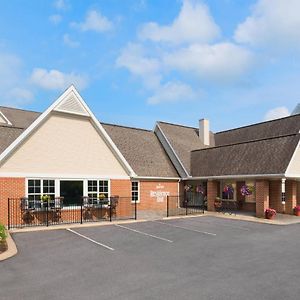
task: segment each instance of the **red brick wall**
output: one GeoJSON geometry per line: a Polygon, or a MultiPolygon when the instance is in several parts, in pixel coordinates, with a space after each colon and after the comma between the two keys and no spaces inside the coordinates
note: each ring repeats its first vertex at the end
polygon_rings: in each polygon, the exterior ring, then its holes
{"type": "Polygon", "coordinates": [[[293,214],[293,210],[297,203],[297,198],[296,200],[297,194],[297,185],[296,181],[292,181],[288,180],[286,182],[286,197],[285,212],[288,214],[293,214]]]}
{"type": "MultiPolygon", "coordinates": [[[[143,210],[154,211],[158,211],[165,212],[167,203],[166,202],[166,197],[163,197],[163,199],[158,199],[155,197],[151,196],[151,192],[159,192],[157,191],[165,192],[169,192],[170,196],[178,196],[178,181],[140,181],[140,201],[137,205],[137,210],[139,211],[143,210]]],[[[124,216],[128,216],[132,213],[133,205],[131,202],[131,180],[111,180],[111,195],[117,195],[121,198],[117,207],[117,214],[124,216]]]]}
{"type": "Polygon", "coordinates": [[[163,192],[169,192],[170,197],[174,196],[173,197],[178,195],[178,182],[176,181],[159,181],[155,182],[151,181],[141,181],[140,184],[140,202],[138,205],[138,209],[141,210],[164,211],[166,211],[167,200],[166,196],[160,199],[152,195],[151,197],[151,191],[156,193],[163,192]]]}
{"type": "Polygon", "coordinates": [[[25,178],[0,178],[0,222],[6,225],[7,225],[8,221],[8,198],[15,198],[24,197],[25,195],[25,178]]]}
{"type": "Polygon", "coordinates": [[[282,205],[282,201],[281,196],[282,198],[281,184],[281,180],[273,180],[275,181],[270,181],[270,200],[269,206],[274,209],[279,213],[283,213],[284,211],[284,205],[282,205]]]}
{"type": "Polygon", "coordinates": [[[219,193],[219,188],[220,186],[218,181],[208,181],[207,184],[207,207],[208,211],[215,211],[215,205],[214,207],[215,200],[219,193]]]}
{"type": "Polygon", "coordinates": [[[269,206],[269,181],[267,180],[257,180],[256,183],[256,216],[259,217],[265,217],[265,211],[269,206]]]}

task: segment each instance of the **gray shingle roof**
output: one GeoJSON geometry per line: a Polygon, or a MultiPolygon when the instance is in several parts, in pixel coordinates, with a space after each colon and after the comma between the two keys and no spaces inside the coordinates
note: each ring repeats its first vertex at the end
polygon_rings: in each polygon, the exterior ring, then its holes
{"type": "Polygon", "coordinates": [[[154,132],[147,130],[128,127],[109,124],[101,123],[104,128],[130,165],[138,176],[165,177],[179,177],[173,165],[164,150],[154,132]]]}
{"type": "Polygon", "coordinates": [[[224,145],[239,143],[253,140],[257,140],[261,139],[299,133],[300,127],[300,115],[294,115],[287,117],[283,118],[255,124],[238,128],[220,132],[215,133],[215,146],[224,145]]]}
{"type": "Polygon", "coordinates": [[[236,175],[280,174],[284,174],[299,141],[300,134],[295,134],[278,137],[224,146],[219,146],[211,148],[193,151],[191,154],[192,166],[192,175],[198,177],[236,175]]]}
{"type": "Polygon", "coordinates": [[[40,113],[29,111],[12,108],[4,107],[0,106],[0,110],[13,125],[0,125],[0,153],[2,153],[14,140],[18,138],[18,137],[40,114],[40,113]]]}
{"type": "MultiPolygon", "coordinates": [[[[163,122],[159,121],[158,124],[174,150],[187,171],[190,174],[191,169],[190,164],[190,153],[192,150],[206,148],[202,142],[199,137],[199,130],[196,128],[180,125],[163,122]]],[[[210,143],[214,146],[214,138],[211,132],[210,139],[210,143]]]]}

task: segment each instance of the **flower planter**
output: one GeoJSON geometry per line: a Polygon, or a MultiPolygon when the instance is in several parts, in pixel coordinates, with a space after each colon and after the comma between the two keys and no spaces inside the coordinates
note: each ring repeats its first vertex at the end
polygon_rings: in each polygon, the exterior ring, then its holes
{"type": "Polygon", "coordinates": [[[273,220],[275,217],[275,215],[267,214],[265,214],[265,218],[271,220],[273,220]]]}
{"type": "Polygon", "coordinates": [[[294,211],[294,215],[300,217],[300,211],[296,210],[298,211],[294,211]]]}

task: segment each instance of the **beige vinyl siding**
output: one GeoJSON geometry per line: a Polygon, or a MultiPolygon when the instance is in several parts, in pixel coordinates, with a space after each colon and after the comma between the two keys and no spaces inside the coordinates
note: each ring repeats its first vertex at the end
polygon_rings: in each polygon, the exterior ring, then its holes
{"type": "Polygon", "coordinates": [[[0,173],[28,173],[32,174],[36,173],[47,174],[71,174],[94,175],[97,177],[123,176],[127,175],[124,169],[97,131],[91,122],[89,118],[64,114],[52,113],[49,117],[4,163],[0,168],[0,173]]]}
{"type": "Polygon", "coordinates": [[[298,146],[292,159],[287,170],[286,175],[289,176],[299,175],[300,177],[300,146],[298,146]]]}

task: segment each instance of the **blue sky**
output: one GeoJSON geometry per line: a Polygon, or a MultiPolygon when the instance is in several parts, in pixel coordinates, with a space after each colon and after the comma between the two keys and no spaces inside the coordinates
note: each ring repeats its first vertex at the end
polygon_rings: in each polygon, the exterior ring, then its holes
{"type": "Polygon", "coordinates": [[[45,109],[73,82],[100,121],[152,129],[156,120],[160,120],[189,125],[197,126],[199,119],[204,117],[210,119],[211,129],[216,131],[288,115],[300,100],[299,76],[300,72],[300,19],[298,15],[300,4],[298,0],[282,0],[114,0],[107,1],[35,0],[27,1],[12,0],[0,2],[0,104],[41,111],[45,109]]]}

